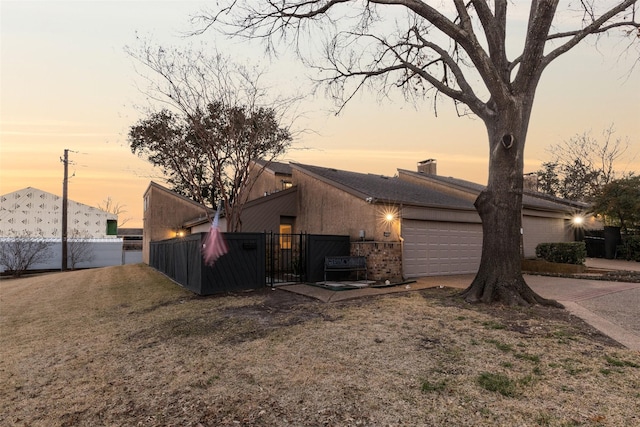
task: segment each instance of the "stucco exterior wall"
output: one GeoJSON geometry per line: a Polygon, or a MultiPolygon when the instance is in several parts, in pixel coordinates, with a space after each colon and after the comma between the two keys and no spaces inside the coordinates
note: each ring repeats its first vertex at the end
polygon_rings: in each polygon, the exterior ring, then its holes
{"type": "Polygon", "coordinates": [[[292,177],[289,175],[278,173],[268,168],[264,168],[264,170],[258,165],[254,164],[249,174],[249,182],[253,182],[247,201],[254,200],[286,189],[291,187],[292,177]],[[289,185],[285,187],[285,182],[289,183],[289,185]]]}
{"type": "Polygon", "coordinates": [[[243,232],[273,232],[278,233],[281,222],[281,216],[293,218],[297,216],[296,207],[297,187],[292,188],[266,196],[259,199],[248,202],[244,207],[241,216],[243,232]]]}
{"type": "Polygon", "coordinates": [[[384,210],[394,210],[393,206],[386,207],[378,204],[371,204],[343,190],[337,188],[298,170],[293,171],[293,180],[298,187],[297,216],[294,232],[301,233],[349,235],[352,240],[361,240],[360,233],[362,229],[365,234],[365,239],[379,241],[399,241],[399,222],[397,218],[390,224],[384,220],[384,210]],[[389,230],[389,237],[383,234],[389,230]]]}
{"type": "Polygon", "coordinates": [[[569,242],[576,241],[579,228],[588,229],[601,229],[603,224],[592,216],[585,218],[583,223],[578,225],[573,223],[572,219],[559,213],[546,213],[542,215],[538,213],[529,211],[525,211],[523,217],[523,240],[524,256],[528,258],[535,257],[535,248],[540,243],[546,243],[569,242]]]}
{"type": "Polygon", "coordinates": [[[285,189],[282,180],[291,181],[291,178],[278,174],[273,173],[272,171],[266,170],[256,177],[257,173],[252,170],[252,171],[249,177],[255,181],[249,194],[248,201],[257,199],[266,195],[281,191],[285,189]]]}
{"type": "Polygon", "coordinates": [[[143,232],[143,252],[142,257],[144,263],[149,263],[149,250],[151,241],[158,241],[176,237],[176,233],[180,230],[182,225],[187,222],[205,214],[203,207],[197,203],[176,194],[154,183],[151,183],[144,195],[143,232]]]}

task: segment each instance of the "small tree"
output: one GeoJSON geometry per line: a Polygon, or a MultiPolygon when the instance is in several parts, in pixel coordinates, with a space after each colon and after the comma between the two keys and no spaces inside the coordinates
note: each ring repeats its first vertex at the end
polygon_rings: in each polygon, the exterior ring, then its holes
{"type": "Polygon", "coordinates": [[[130,128],[129,141],[132,152],[144,157],[155,166],[161,169],[175,190],[208,207],[217,206],[216,199],[223,200],[228,231],[240,231],[242,210],[257,176],[262,170],[251,176],[253,161],[261,159],[268,163],[284,153],[291,146],[292,136],[289,126],[282,125],[284,114],[295,100],[291,99],[266,102],[267,96],[258,84],[261,72],[235,65],[220,54],[206,55],[201,52],[170,50],[145,46],[138,53],[129,52],[152,76],[145,76],[149,85],[146,93],[165,108],[148,110],[147,116],[130,128]]]}
{"type": "Polygon", "coordinates": [[[0,265],[3,265],[7,270],[12,272],[14,278],[20,277],[35,264],[42,263],[50,259],[52,255],[51,250],[52,243],[46,240],[41,234],[37,235],[29,231],[25,231],[21,236],[14,230],[9,230],[9,237],[2,238],[0,241],[0,265]]]}
{"type": "Polygon", "coordinates": [[[552,160],[542,164],[543,168],[537,172],[538,178],[539,190],[544,193],[572,200],[583,201],[591,200],[596,194],[601,186],[605,185],[613,180],[618,172],[615,168],[615,162],[623,157],[629,146],[629,140],[616,137],[613,124],[603,131],[600,139],[593,137],[590,132],[575,135],[571,138],[560,143],[550,146],[547,150],[552,156],[552,160]]]}
{"type": "Polygon", "coordinates": [[[88,233],[81,233],[78,229],[73,229],[69,239],[67,240],[68,254],[68,261],[71,269],[74,270],[79,263],[86,262],[91,262],[95,257],[93,247],[89,241],[91,237],[88,233]]]}
{"type": "Polygon", "coordinates": [[[602,187],[594,199],[593,212],[603,216],[606,225],[620,226],[623,232],[627,233],[631,230],[640,230],[640,176],[630,176],[625,178],[613,181],[602,187]]]}

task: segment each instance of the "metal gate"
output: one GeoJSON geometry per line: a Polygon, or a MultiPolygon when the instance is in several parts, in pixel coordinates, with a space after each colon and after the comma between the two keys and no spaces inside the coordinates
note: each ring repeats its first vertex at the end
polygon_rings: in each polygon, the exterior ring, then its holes
{"type": "Polygon", "coordinates": [[[316,282],[322,281],[324,276],[324,264],[326,256],[348,256],[350,252],[350,236],[302,234],[281,234],[266,232],[265,237],[265,278],[267,287],[293,283],[316,282]]]}
{"type": "Polygon", "coordinates": [[[272,233],[265,233],[266,241],[266,284],[271,287],[282,284],[306,282],[307,278],[306,274],[307,234],[282,234],[270,232],[272,233]]]}

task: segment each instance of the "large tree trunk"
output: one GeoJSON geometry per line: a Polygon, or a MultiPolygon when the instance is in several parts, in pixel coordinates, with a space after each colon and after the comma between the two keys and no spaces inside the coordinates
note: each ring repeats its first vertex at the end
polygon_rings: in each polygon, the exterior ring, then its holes
{"type": "Polygon", "coordinates": [[[483,243],[480,267],[473,282],[462,294],[467,302],[500,302],[511,305],[523,305],[538,304],[562,306],[557,302],[540,297],[527,285],[522,275],[521,262],[522,201],[523,193],[523,157],[524,145],[528,124],[528,108],[523,108],[514,103],[507,109],[503,109],[494,117],[485,121],[488,132],[490,147],[490,159],[488,184],[475,201],[475,206],[482,220],[483,234],[483,243]]]}

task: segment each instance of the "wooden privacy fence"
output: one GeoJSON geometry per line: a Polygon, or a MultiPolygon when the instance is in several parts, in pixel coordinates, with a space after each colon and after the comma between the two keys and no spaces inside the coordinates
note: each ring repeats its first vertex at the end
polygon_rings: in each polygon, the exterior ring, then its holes
{"type": "Polygon", "coordinates": [[[199,295],[204,295],[253,289],[287,283],[318,282],[323,280],[325,256],[349,256],[350,241],[348,236],[297,234],[255,233],[223,233],[229,249],[228,253],[219,258],[212,267],[205,265],[201,252],[202,244],[208,233],[197,233],[182,237],[150,243],[150,266],[162,272],[186,288],[199,295]]]}

